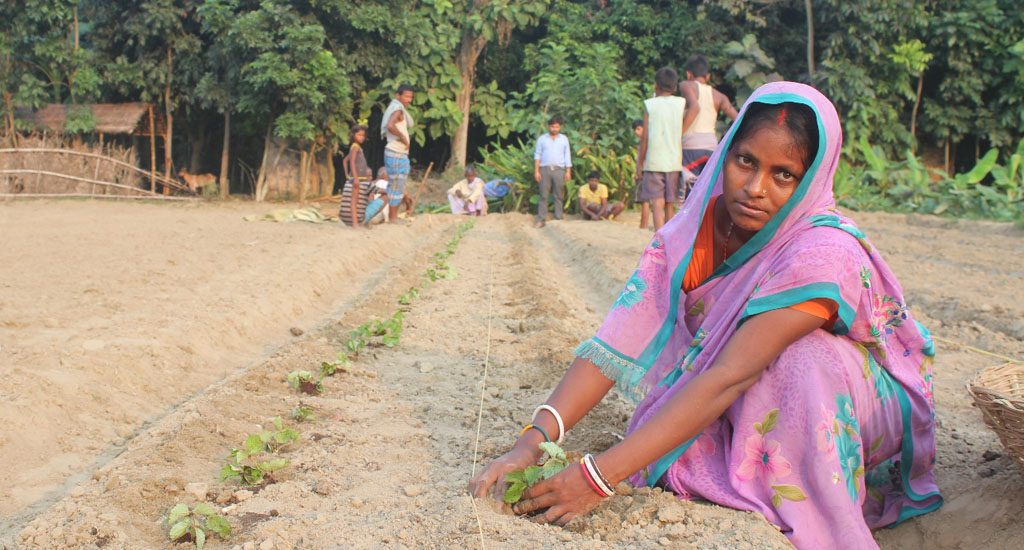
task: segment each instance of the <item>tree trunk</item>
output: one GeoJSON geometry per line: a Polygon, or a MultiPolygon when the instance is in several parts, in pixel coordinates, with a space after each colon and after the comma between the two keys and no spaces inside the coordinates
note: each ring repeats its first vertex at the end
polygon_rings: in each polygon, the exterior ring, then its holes
{"type": "Polygon", "coordinates": [[[468,139],[468,132],[475,79],[476,65],[480,55],[487,42],[482,36],[476,34],[468,27],[463,30],[459,53],[456,61],[461,77],[461,87],[456,96],[456,104],[462,116],[460,123],[451,141],[451,155],[448,166],[465,166],[467,157],[468,139]]]}
{"type": "Polygon", "coordinates": [[[229,186],[229,155],[230,139],[231,117],[230,110],[226,109],[224,117],[224,131],[219,176],[219,190],[220,196],[223,200],[228,197],[230,191],[229,186]]]}
{"type": "Polygon", "coordinates": [[[914,137],[913,147],[912,151],[916,152],[917,143],[916,142],[916,122],[923,91],[923,71],[919,76],[916,97],[912,112],[911,125],[910,130],[913,139],[914,137]]]}
{"type": "Polygon", "coordinates": [[[814,33],[813,4],[812,0],[805,0],[805,6],[807,29],[807,42],[806,51],[807,59],[808,73],[812,78],[815,74],[814,47],[814,33]]]}
{"type": "Polygon", "coordinates": [[[299,175],[299,203],[305,203],[308,187],[308,167],[307,163],[309,154],[304,148],[300,148],[299,175]]]}
{"type": "Polygon", "coordinates": [[[188,125],[189,131],[190,150],[189,161],[189,171],[195,174],[202,173],[202,153],[206,146],[208,139],[208,118],[202,116],[200,120],[192,124],[188,125]]]}
{"type": "Polygon", "coordinates": [[[5,108],[7,115],[5,122],[12,146],[17,147],[18,146],[17,137],[13,112],[14,109],[13,104],[13,93],[5,90],[4,95],[5,108]]]}
{"type": "MultiPolygon", "coordinates": [[[[173,120],[171,100],[171,80],[173,72],[173,60],[172,51],[169,47],[167,50],[167,74],[164,97],[165,104],[166,126],[166,131],[164,139],[165,143],[165,177],[170,180],[172,172],[172,150],[173,128],[173,120]]],[[[164,185],[164,194],[169,195],[169,188],[164,185]]]]}
{"type": "Polygon", "coordinates": [[[334,164],[334,159],[338,151],[338,147],[336,144],[332,144],[328,151],[327,158],[327,170],[328,174],[327,178],[328,192],[332,196],[336,185],[336,170],[334,164]]]}
{"type": "Polygon", "coordinates": [[[155,193],[156,155],[156,134],[154,109],[151,103],[148,107],[148,113],[150,140],[150,191],[155,193]]]}
{"type": "Polygon", "coordinates": [[[944,143],[944,169],[947,175],[951,174],[950,173],[950,140],[948,136],[944,143]]]}
{"type": "Polygon", "coordinates": [[[264,150],[255,184],[254,195],[254,200],[258,202],[262,201],[263,189],[266,183],[268,154],[271,144],[271,136],[273,125],[272,119],[266,133],[264,145],[264,150]]]}

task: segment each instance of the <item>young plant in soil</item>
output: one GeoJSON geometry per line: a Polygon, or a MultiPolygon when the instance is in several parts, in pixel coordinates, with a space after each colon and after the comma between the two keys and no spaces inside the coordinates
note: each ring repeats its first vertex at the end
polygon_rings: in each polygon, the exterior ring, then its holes
{"type": "Polygon", "coordinates": [[[224,482],[236,478],[242,485],[251,486],[261,485],[266,481],[272,481],[274,473],[288,466],[289,460],[282,458],[274,458],[266,460],[260,460],[242,449],[232,448],[228,458],[229,462],[220,470],[219,479],[224,482]]]}
{"type": "Polygon", "coordinates": [[[404,325],[404,313],[399,310],[394,313],[388,320],[382,322],[382,326],[385,332],[381,335],[381,343],[385,346],[389,348],[395,347],[400,341],[404,325]]]}
{"type": "Polygon", "coordinates": [[[398,299],[398,303],[401,305],[407,306],[411,304],[414,299],[418,298],[419,294],[419,290],[415,287],[411,287],[407,292],[401,295],[398,299]]]}
{"type": "Polygon", "coordinates": [[[542,465],[532,465],[524,469],[511,472],[506,475],[505,481],[509,484],[503,498],[504,502],[508,504],[514,504],[518,502],[527,488],[531,487],[542,479],[549,479],[564,470],[569,464],[565,451],[554,442],[544,442],[540,444],[540,449],[545,452],[548,458],[542,465]]]}
{"type": "Polygon", "coordinates": [[[289,416],[294,420],[298,422],[311,422],[316,420],[316,416],[313,407],[301,403],[291,411],[289,416]]]}
{"type": "Polygon", "coordinates": [[[323,386],[320,379],[315,379],[313,374],[308,371],[302,370],[297,370],[287,374],[287,381],[293,390],[311,395],[316,395],[323,392],[323,386]]]}
{"type": "Polygon", "coordinates": [[[263,430],[255,434],[248,435],[244,443],[244,447],[249,454],[255,454],[261,452],[268,452],[275,453],[292,443],[296,442],[300,437],[299,432],[291,428],[286,428],[281,417],[276,417],[272,419],[275,431],[263,430]]]}
{"type": "Polygon", "coordinates": [[[168,535],[171,541],[193,541],[197,550],[203,550],[207,537],[207,532],[213,533],[226,540],[231,534],[231,527],[225,518],[218,514],[213,507],[205,503],[198,503],[190,510],[186,504],[179,503],[170,510],[167,519],[169,530],[168,535]]]}
{"type": "Polygon", "coordinates": [[[346,352],[352,354],[353,358],[358,360],[360,351],[366,346],[369,333],[369,324],[364,324],[357,329],[350,332],[348,340],[345,343],[345,348],[346,352]]]}
{"type": "Polygon", "coordinates": [[[350,362],[348,355],[344,352],[339,352],[335,361],[328,361],[322,362],[320,371],[321,375],[321,379],[328,376],[333,376],[339,370],[344,371],[349,366],[350,362]]]}

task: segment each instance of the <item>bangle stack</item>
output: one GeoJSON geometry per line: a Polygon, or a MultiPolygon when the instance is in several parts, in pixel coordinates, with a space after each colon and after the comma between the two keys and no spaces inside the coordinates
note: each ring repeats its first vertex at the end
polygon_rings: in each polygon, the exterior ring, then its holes
{"type": "Polygon", "coordinates": [[[531,421],[532,425],[536,425],[536,418],[538,413],[542,411],[547,411],[555,418],[558,429],[558,436],[555,442],[560,445],[564,439],[565,431],[563,420],[557,410],[553,407],[543,403],[534,410],[531,421]]]}
{"type": "Polygon", "coordinates": [[[595,459],[592,454],[587,454],[580,460],[581,470],[592,489],[602,497],[608,497],[614,495],[615,493],[611,485],[601,473],[597,466],[595,459]]]}
{"type": "Polygon", "coordinates": [[[549,436],[546,431],[540,426],[533,424],[529,424],[520,431],[519,436],[522,437],[525,433],[531,429],[534,429],[538,431],[543,435],[545,442],[550,442],[551,440],[549,436]]]}

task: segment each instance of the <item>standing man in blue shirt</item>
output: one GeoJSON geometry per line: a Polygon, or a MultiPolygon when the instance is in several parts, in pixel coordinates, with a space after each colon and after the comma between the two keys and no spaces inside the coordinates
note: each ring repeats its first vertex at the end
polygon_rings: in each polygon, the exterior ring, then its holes
{"type": "Polygon", "coordinates": [[[566,136],[560,134],[562,119],[554,115],[548,122],[548,133],[542,135],[538,140],[535,148],[534,161],[534,177],[539,185],[540,198],[535,226],[539,228],[545,226],[548,208],[548,197],[554,190],[554,219],[560,220],[563,216],[565,185],[566,181],[571,179],[571,169],[572,165],[570,145],[566,136]]]}

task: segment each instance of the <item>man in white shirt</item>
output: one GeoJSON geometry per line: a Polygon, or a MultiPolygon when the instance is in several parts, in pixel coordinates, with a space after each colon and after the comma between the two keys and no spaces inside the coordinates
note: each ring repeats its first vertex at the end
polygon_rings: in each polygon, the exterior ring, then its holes
{"type": "Polygon", "coordinates": [[[560,133],[562,121],[561,117],[555,116],[548,120],[548,133],[542,135],[538,140],[535,148],[534,161],[534,177],[539,186],[540,196],[535,227],[544,227],[547,216],[549,195],[554,191],[554,217],[557,221],[563,218],[565,183],[571,179],[571,170],[572,166],[570,145],[567,137],[560,133]]]}

